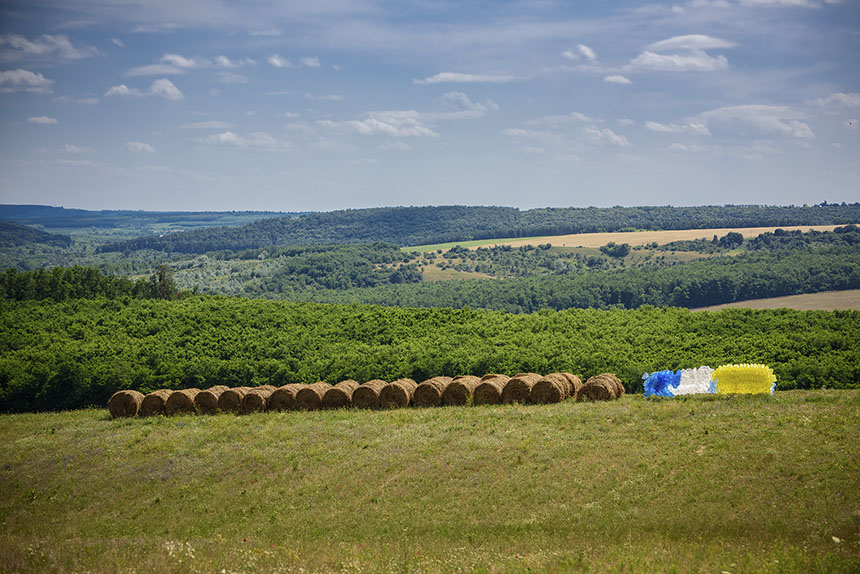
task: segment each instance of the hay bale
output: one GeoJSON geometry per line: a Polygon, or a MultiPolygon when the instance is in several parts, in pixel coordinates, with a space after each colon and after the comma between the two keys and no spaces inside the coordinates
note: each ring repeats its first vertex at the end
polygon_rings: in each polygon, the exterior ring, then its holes
{"type": "Polygon", "coordinates": [[[350,379],[339,382],[325,392],[322,401],[322,408],[326,409],[345,408],[351,406],[353,393],[359,386],[359,382],[350,379]]]}
{"type": "Polygon", "coordinates": [[[193,388],[180,390],[174,391],[167,400],[165,404],[165,413],[169,416],[180,414],[196,414],[194,403],[194,399],[201,389],[193,388]]]}
{"type": "Polygon", "coordinates": [[[475,405],[492,404],[500,404],[503,391],[510,378],[505,375],[491,374],[493,375],[485,375],[482,379],[480,384],[476,388],[473,395],[473,401],[475,405]]]}
{"type": "Polygon", "coordinates": [[[583,386],[577,396],[577,400],[600,401],[614,400],[620,397],[623,393],[623,386],[614,374],[608,373],[604,373],[589,378],[583,386]]]}
{"type": "Polygon", "coordinates": [[[217,385],[201,391],[199,392],[194,400],[194,404],[198,413],[211,415],[217,413],[218,409],[218,399],[223,392],[229,389],[229,387],[222,385],[217,385]]]}
{"type": "Polygon", "coordinates": [[[405,408],[412,402],[417,385],[414,380],[407,378],[402,378],[385,385],[380,392],[380,403],[382,407],[395,408],[405,408]]]}
{"type": "Polygon", "coordinates": [[[165,404],[167,400],[173,391],[166,389],[161,389],[145,395],[140,407],[139,415],[144,416],[152,416],[164,414],[165,404]]]}
{"type": "Polygon", "coordinates": [[[382,390],[388,383],[380,379],[375,379],[370,381],[365,382],[355,389],[352,395],[352,406],[359,408],[380,408],[380,394],[382,390]]]}
{"type": "Polygon", "coordinates": [[[476,389],[481,383],[481,379],[475,376],[469,375],[462,375],[454,378],[444,391],[443,396],[443,403],[446,405],[456,405],[460,406],[468,404],[469,400],[473,397],[476,389]]]}
{"type": "Polygon", "coordinates": [[[225,413],[233,413],[238,414],[241,412],[242,404],[242,399],[251,389],[251,387],[242,386],[228,389],[222,392],[218,400],[218,410],[225,413]]]}
{"type": "Polygon", "coordinates": [[[315,383],[306,385],[296,393],[296,408],[303,410],[316,410],[321,408],[322,404],[322,400],[325,394],[332,386],[326,382],[320,381],[315,383]]]}
{"type": "Polygon", "coordinates": [[[267,407],[268,410],[279,410],[277,411],[294,410],[296,407],[295,399],[298,391],[304,388],[304,384],[292,383],[280,387],[274,390],[268,398],[267,407]]]}
{"type": "Polygon", "coordinates": [[[582,380],[579,376],[569,373],[564,372],[560,374],[562,374],[569,382],[571,386],[571,391],[569,396],[575,398],[578,394],[583,384],[582,380]]]}
{"type": "Polygon", "coordinates": [[[603,373],[591,378],[598,378],[607,382],[613,387],[615,398],[619,398],[625,394],[625,390],[623,385],[616,375],[612,373],[603,373]]]}
{"type": "Polygon", "coordinates": [[[561,402],[571,395],[572,385],[570,380],[561,373],[552,373],[543,377],[535,383],[531,390],[530,398],[533,403],[545,404],[561,402]]]}
{"type": "Polygon", "coordinates": [[[502,392],[501,399],[503,403],[529,403],[532,387],[543,377],[536,373],[519,373],[513,377],[506,383],[502,392]]]}
{"type": "Polygon", "coordinates": [[[144,398],[143,394],[135,390],[121,390],[114,393],[108,401],[108,408],[112,418],[133,417],[137,415],[140,409],[141,404],[144,398]]]}
{"type": "Polygon", "coordinates": [[[241,414],[247,414],[266,411],[269,397],[277,388],[269,384],[256,387],[252,388],[242,397],[241,410],[241,414]]]}
{"type": "Polygon", "coordinates": [[[438,376],[424,381],[417,386],[414,393],[413,401],[416,406],[423,407],[434,407],[442,404],[444,393],[453,380],[451,377],[443,376],[438,376]]]}

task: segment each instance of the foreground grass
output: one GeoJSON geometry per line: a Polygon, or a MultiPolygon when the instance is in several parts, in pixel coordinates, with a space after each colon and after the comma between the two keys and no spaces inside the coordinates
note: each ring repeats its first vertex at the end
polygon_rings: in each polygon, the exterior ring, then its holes
{"type": "Polygon", "coordinates": [[[770,396],[703,397],[654,401],[631,395],[613,403],[430,409],[371,412],[354,411],[113,420],[102,410],[0,416],[0,518],[3,528],[0,570],[18,572],[213,572],[370,571],[417,572],[581,571],[608,572],[857,572],[860,560],[860,391],[789,391],[770,396]]]}

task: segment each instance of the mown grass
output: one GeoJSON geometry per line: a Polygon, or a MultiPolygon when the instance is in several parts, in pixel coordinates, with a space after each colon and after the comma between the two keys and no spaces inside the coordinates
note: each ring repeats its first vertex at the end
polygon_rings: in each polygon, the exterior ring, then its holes
{"type": "Polygon", "coordinates": [[[101,410],[1,416],[0,421],[0,570],[14,572],[498,572],[515,571],[674,572],[858,572],[860,558],[860,391],[782,391],[773,396],[713,396],[657,401],[629,395],[614,403],[421,409],[369,412],[357,410],[114,420],[101,410]]]}

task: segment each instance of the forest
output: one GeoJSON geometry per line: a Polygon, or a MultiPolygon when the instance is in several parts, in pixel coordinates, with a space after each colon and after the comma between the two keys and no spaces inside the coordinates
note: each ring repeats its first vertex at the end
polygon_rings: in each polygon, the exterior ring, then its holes
{"type": "Polygon", "coordinates": [[[176,300],[123,298],[74,299],[60,302],[0,300],[0,412],[67,409],[92,405],[103,406],[114,391],[127,387],[145,392],[161,388],[202,388],[217,384],[233,386],[299,382],[411,378],[420,381],[437,375],[569,371],[585,377],[604,372],[616,372],[630,392],[641,392],[643,372],[740,362],[768,363],[778,376],[778,388],[860,388],[860,311],[725,310],[720,312],[695,312],[684,309],[643,307],[636,310],[577,309],[519,314],[473,309],[421,309],[284,302],[210,296],[190,296],[176,300]]]}

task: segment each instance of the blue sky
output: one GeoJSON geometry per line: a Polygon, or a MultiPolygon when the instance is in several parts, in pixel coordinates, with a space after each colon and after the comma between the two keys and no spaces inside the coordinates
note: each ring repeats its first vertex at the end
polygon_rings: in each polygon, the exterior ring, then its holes
{"type": "Polygon", "coordinates": [[[507,205],[519,207],[753,203],[792,204],[860,201],[860,4],[855,0],[695,0],[684,2],[365,0],[266,1],[142,0],[29,0],[0,3],[0,202],[46,204],[95,209],[198,210],[324,210],[390,205],[507,205]]]}

